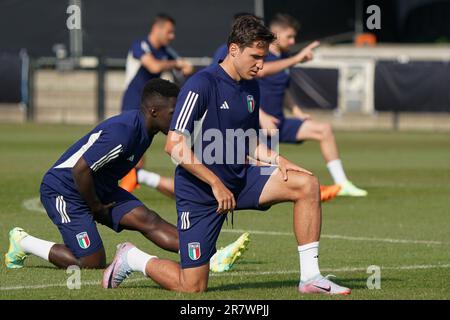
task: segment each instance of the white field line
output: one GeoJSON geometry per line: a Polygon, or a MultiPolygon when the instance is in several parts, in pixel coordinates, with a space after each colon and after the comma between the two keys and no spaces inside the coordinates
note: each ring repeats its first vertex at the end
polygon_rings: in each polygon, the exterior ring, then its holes
{"type": "MultiPolygon", "coordinates": [[[[401,244],[413,244],[436,245],[443,245],[448,244],[440,241],[426,240],[397,239],[385,238],[358,237],[350,236],[336,235],[322,234],[321,238],[329,239],[333,239],[353,241],[366,241],[379,242],[401,244]]],[[[251,234],[257,234],[275,236],[293,236],[293,233],[287,232],[264,231],[258,230],[229,229],[224,228],[220,232],[235,233],[239,233],[248,232],[251,234]]],[[[23,207],[28,210],[31,211],[41,212],[45,213],[46,211],[42,206],[38,197],[34,198],[28,199],[23,202],[23,207]]]]}
{"type": "MultiPolygon", "coordinates": [[[[447,244],[441,241],[423,240],[418,240],[398,239],[382,238],[360,237],[322,234],[320,238],[331,239],[336,239],[354,241],[365,241],[384,242],[389,243],[412,244],[439,245],[447,244]]],[[[266,231],[254,230],[232,229],[222,229],[221,232],[235,233],[239,233],[248,232],[251,234],[256,234],[278,236],[293,236],[293,232],[282,232],[266,231]]]]}
{"type": "Polygon", "coordinates": [[[32,211],[46,213],[46,211],[41,204],[39,196],[34,198],[31,198],[24,201],[23,200],[22,206],[26,209],[30,211],[32,211]]]}
{"type": "MultiPolygon", "coordinates": [[[[215,277],[236,277],[259,276],[278,275],[299,274],[299,270],[285,270],[283,271],[266,271],[244,272],[211,273],[210,276],[215,277]]],[[[383,270],[417,270],[443,268],[450,268],[450,264],[439,264],[437,265],[411,265],[392,267],[379,267],[383,270]]],[[[57,287],[67,287],[66,283],[55,283],[51,284],[34,285],[24,286],[20,286],[0,287],[0,291],[24,290],[35,289],[41,289],[57,287]]],[[[341,268],[334,268],[322,269],[323,272],[366,272],[367,268],[365,267],[343,267],[341,268]]],[[[144,281],[152,281],[149,279],[141,276],[138,278],[125,280],[125,283],[134,283],[144,281]]],[[[100,286],[101,281],[93,281],[86,281],[81,283],[81,286],[93,286],[95,285],[100,286]]]]}

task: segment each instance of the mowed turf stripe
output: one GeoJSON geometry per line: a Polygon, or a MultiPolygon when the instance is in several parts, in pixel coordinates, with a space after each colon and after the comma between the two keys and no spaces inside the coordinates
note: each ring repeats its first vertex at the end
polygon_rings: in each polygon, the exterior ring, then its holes
{"type": "MultiPolygon", "coordinates": [[[[277,275],[298,274],[300,270],[286,270],[282,271],[270,271],[248,272],[237,272],[215,273],[210,274],[211,277],[241,277],[254,276],[277,275]]],[[[442,269],[446,268],[450,268],[450,264],[442,264],[438,265],[415,265],[391,267],[386,267],[380,266],[381,270],[392,270],[396,271],[401,270],[413,270],[434,269],[438,268],[442,269]]],[[[0,291],[24,290],[35,289],[41,289],[57,287],[67,287],[67,283],[55,283],[51,284],[34,285],[24,286],[20,286],[0,287],[0,291]]],[[[324,272],[363,272],[367,271],[367,267],[343,267],[341,268],[337,268],[329,269],[325,268],[320,271],[324,272]]],[[[128,279],[123,283],[134,283],[144,281],[151,281],[150,279],[143,276],[135,279],[128,279]]],[[[96,285],[100,286],[101,282],[100,280],[96,281],[89,281],[81,282],[81,286],[91,286],[96,285]]]]}
{"type": "MultiPolygon", "coordinates": [[[[445,243],[440,241],[426,240],[419,240],[401,239],[379,238],[359,237],[338,235],[334,235],[322,234],[320,238],[333,239],[337,239],[353,241],[365,241],[384,242],[389,243],[412,244],[439,245],[445,245],[450,243],[445,243]]],[[[276,236],[293,236],[293,232],[284,232],[268,231],[254,230],[232,229],[222,229],[221,232],[234,233],[242,233],[247,232],[251,234],[271,235],[276,236]]]]}

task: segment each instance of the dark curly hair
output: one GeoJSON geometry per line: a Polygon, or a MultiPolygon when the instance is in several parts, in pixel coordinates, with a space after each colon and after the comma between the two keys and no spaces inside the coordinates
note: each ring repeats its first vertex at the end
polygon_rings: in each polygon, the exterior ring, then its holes
{"type": "Polygon", "coordinates": [[[258,46],[262,46],[267,45],[273,42],[276,38],[274,34],[264,25],[261,19],[256,16],[252,15],[244,15],[237,18],[233,23],[231,32],[228,38],[227,44],[229,48],[231,43],[235,43],[242,49],[246,47],[250,47],[256,42],[258,46]]]}

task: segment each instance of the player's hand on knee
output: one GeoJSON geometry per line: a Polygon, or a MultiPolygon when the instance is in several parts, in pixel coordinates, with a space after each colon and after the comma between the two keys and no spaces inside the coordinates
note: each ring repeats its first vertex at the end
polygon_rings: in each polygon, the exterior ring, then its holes
{"type": "Polygon", "coordinates": [[[303,168],[296,165],[283,157],[279,156],[278,157],[278,167],[283,176],[283,180],[286,181],[288,180],[288,171],[294,171],[304,173],[311,175],[314,175],[311,172],[303,168]]]}
{"type": "Polygon", "coordinates": [[[100,203],[98,205],[91,209],[95,221],[104,225],[110,225],[111,223],[111,218],[109,213],[111,208],[115,205],[115,201],[111,203],[105,205],[100,203]]]}
{"type": "Polygon", "coordinates": [[[215,183],[212,185],[212,189],[214,196],[218,202],[218,206],[217,213],[221,214],[228,213],[228,212],[233,210],[236,206],[236,201],[235,201],[233,193],[219,180],[219,181],[215,183]]]}

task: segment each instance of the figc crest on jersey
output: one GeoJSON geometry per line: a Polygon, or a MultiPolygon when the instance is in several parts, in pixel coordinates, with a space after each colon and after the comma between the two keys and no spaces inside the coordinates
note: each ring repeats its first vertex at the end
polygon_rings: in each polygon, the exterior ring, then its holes
{"type": "Polygon", "coordinates": [[[249,113],[252,113],[254,111],[255,107],[255,101],[253,96],[251,95],[247,95],[247,105],[249,113]]]}

